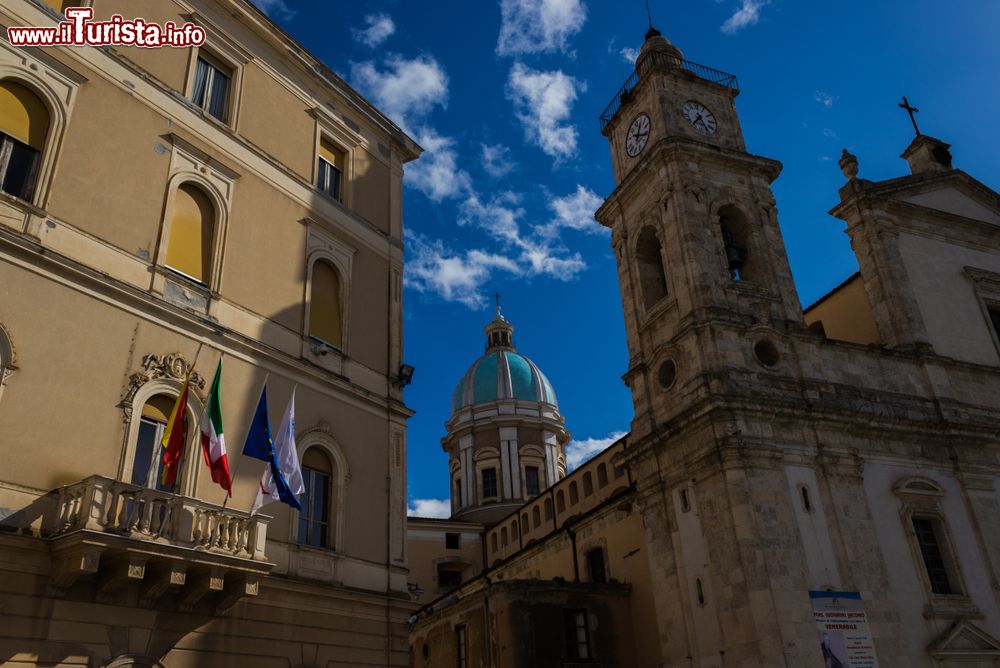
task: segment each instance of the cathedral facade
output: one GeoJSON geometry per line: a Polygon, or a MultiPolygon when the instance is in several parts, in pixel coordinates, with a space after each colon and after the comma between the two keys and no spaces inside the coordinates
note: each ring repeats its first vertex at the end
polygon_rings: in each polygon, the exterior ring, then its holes
{"type": "MultiPolygon", "coordinates": [[[[631,78],[600,117],[610,146],[617,186],[595,215],[611,232],[621,290],[630,363],[623,377],[633,396],[634,418],[625,438],[501,517],[483,517],[480,562],[430,595],[421,584],[423,606],[411,624],[411,649],[416,666],[867,666],[995,666],[1000,656],[1000,195],[954,166],[948,144],[920,133],[903,153],[910,174],[878,183],[863,178],[858,159],[845,151],[840,163],[846,180],[831,214],[844,222],[860,272],[803,312],[791,275],[771,189],[782,164],[747,152],[735,105],[737,78],[690,61],[655,29],[650,29],[631,78]]],[[[423,533],[425,555],[434,532],[423,533]]]]}

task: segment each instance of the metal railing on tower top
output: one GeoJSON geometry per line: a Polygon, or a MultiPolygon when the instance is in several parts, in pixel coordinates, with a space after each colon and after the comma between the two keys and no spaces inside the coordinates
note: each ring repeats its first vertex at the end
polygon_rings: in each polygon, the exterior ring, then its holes
{"type": "MultiPolygon", "coordinates": [[[[739,88],[736,76],[716,69],[676,57],[667,53],[653,51],[643,55],[641,60],[642,70],[647,71],[655,69],[681,69],[703,80],[729,88],[738,92],[739,88]]],[[[600,116],[601,131],[603,132],[607,126],[615,117],[623,104],[627,102],[632,91],[639,81],[640,73],[637,68],[631,75],[600,116]]]]}

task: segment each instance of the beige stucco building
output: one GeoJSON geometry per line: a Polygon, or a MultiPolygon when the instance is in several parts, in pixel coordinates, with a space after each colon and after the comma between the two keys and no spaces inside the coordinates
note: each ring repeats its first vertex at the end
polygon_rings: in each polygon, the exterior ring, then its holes
{"type": "MultiPolygon", "coordinates": [[[[407,665],[406,621],[414,608],[407,594],[405,527],[405,424],[410,412],[403,403],[401,202],[403,165],[421,152],[409,137],[251,4],[242,0],[92,2],[97,19],[117,13],[161,24],[194,22],[208,33],[201,48],[14,48],[0,41],[0,593],[0,663],[34,665],[407,665]],[[274,428],[295,388],[298,447],[307,483],[302,513],[276,502],[248,515],[265,463],[238,454],[265,380],[274,428]],[[223,356],[222,409],[235,488],[232,500],[212,481],[198,442],[198,423],[215,366],[223,356]],[[170,489],[159,483],[157,444],[182,380],[194,364],[188,429],[179,481],[170,489]]],[[[54,26],[60,7],[24,0],[0,1],[2,26],[54,26]]]]}
{"type": "Polygon", "coordinates": [[[611,232],[623,303],[630,364],[623,377],[633,396],[634,418],[625,438],[504,516],[483,523],[483,571],[423,604],[410,630],[415,666],[636,666],[705,667],[812,666],[985,667],[1000,664],[1000,238],[1000,194],[953,166],[948,145],[919,134],[904,152],[910,174],[878,183],[859,178],[858,159],[845,152],[840,164],[847,180],[831,213],[844,222],[861,270],[803,313],[790,272],[771,187],[782,164],[747,152],[735,104],[739,88],[734,76],[689,61],[655,29],[650,29],[631,77],[600,118],[611,148],[616,187],[595,215],[611,232]]]}

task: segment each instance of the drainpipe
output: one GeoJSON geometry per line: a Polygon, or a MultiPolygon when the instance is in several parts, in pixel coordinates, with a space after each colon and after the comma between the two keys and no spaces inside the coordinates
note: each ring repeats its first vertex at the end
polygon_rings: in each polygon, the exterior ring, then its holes
{"type": "Polygon", "coordinates": [[[484,619],[486,666],[489,668],[493,667],[492,655],[493,645],[490,604],[490,597],[489,593],[492,586],[492,582],[484,570],[483,576],[486,583],[486,591],[484,595],[484,619]]]}
{"type": "Polygon", "coordinates": [[[548,488],[549,497],[552,509],[552,514],[553,532],[558,531],[557,514],[557,509],[555,503],[554,493],[553,491],[554,485],[548,488]]]}
{"type": "Polygon", "coordinates": [[[576,532],[571,529],[567,529],[567,534],[569,535],[571,542],[573,557],[574,578],[574,582],[580,583],[579,568],[576,537],[576,532]]]}
{"type": "MultiPolygon", "coordinates": [[[[387,506],[386,537],[386,616],[385,620],[386,626],[385,665],[390,666],[392,646],[391,623],[391,542],[392,501],[391,497],[392,485],[391,472],[386,477],[386,498],[387,506]]],[[[390,432],[388,455],[386,462],[388,467],[392,467],[392,452],[393,446],[392,437],[390,432]]],[[[404,516],[404,526],[406,520],[404,516]]]]}

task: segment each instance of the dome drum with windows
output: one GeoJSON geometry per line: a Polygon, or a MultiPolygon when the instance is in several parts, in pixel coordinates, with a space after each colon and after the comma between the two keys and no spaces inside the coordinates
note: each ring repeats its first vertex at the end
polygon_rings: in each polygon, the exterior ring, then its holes
{"type": "Polygon", "coordinates": [[[449,453],[453,517],[490,524],[566,475],[565,446],[570,437],[558,408],[556,395],[551,383],[534,362],[516,350],[513,340],[514,326],[503,317],[498,307],[496,316],[485,328],[487,339],[485,354],[475,361],[457,384],[452,400],[451,418],[446,425],[447,433],[442,440],[442,448],[449,453]]]}

